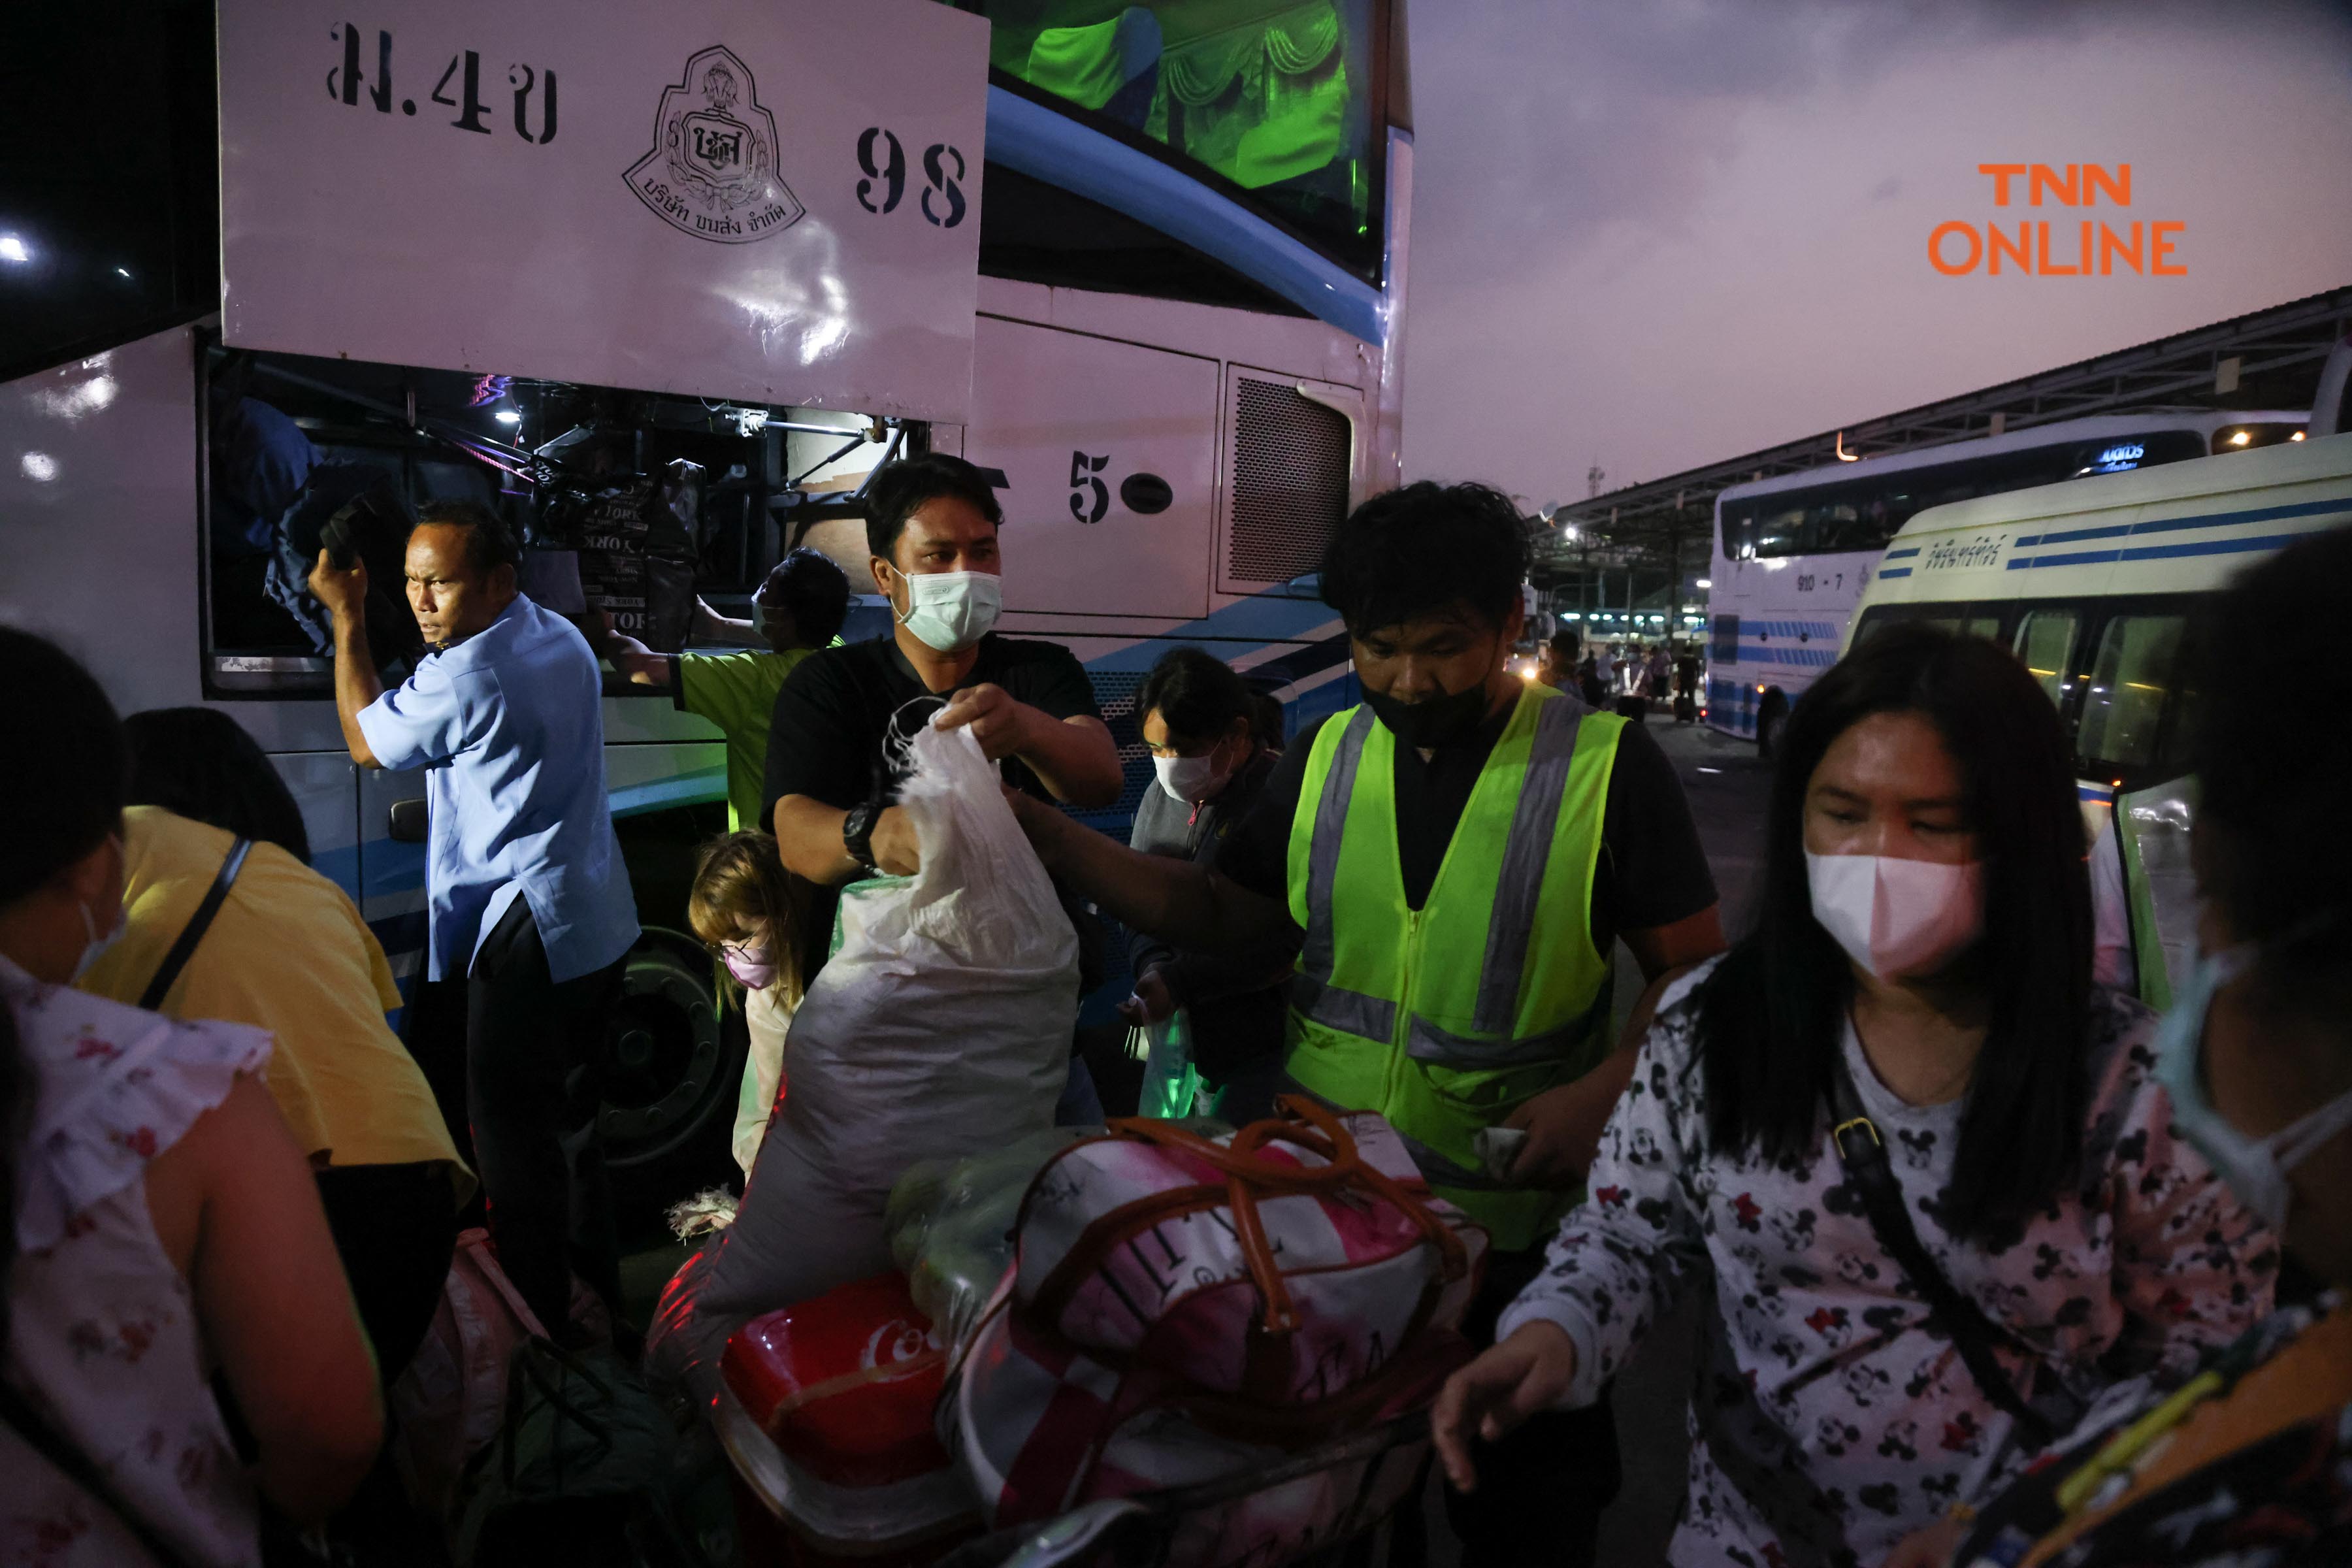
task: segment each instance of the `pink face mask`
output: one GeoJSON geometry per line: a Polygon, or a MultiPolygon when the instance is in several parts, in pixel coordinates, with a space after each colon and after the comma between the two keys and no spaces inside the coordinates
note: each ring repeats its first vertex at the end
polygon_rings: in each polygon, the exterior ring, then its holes
{"type": "Polygon", "coordinates": [[[767,947],[743,944],[723,944],[720,951],[723,963],[733,978],[749,990],[762,991],[774,984],[778,977],[778,967],[767,947]]]}
{"type": "Polygon", "coordinates": [[[1882,980],[1934,974],[1975,942],[1981,931],[1983,909],[1981,866],[1979,862],[1954,864],[1857,855],[1821,855],[1806,852],[1812,910],[1816,919],[1856,963],[1882,980]]]}

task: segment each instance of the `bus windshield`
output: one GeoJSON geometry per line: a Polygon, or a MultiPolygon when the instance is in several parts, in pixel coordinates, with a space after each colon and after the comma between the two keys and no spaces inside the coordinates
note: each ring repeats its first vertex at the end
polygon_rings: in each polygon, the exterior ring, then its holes
{"type": "Polygon", "coordinates": [[[1380,133],[1384,0],[1160,0],[1122,6],[1112,0],[957,0],[960,8],[987,16],[992,24],[992,67],[1052,101],[1148,145],[1187,172],[1210,174],[1234,187],[1237,197],[1286,226],[1349,269],[1377,283],[1381,261],[1379,195],[1383,141],[1380,133]]]}

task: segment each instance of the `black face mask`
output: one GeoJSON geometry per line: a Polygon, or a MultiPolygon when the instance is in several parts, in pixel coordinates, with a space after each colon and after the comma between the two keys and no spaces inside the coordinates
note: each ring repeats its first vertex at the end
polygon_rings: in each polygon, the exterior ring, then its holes
{"type": "Polygon", "coordinates": [[[1365,700],[1376,717],[1402,744],[1417,749],[1432,749],[1467,739],[1486,718],[1490,700],[1485,681],[1481,681],[1462,691],[1409,703],[1367,690],[1365,700]]]}

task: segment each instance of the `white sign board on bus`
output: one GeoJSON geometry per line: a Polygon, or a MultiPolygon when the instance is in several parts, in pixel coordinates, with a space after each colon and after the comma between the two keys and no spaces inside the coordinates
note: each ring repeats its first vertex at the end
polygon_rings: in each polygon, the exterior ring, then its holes
{"type": "Polygon", "coordinates": [[[326,6],[274,0],[222,0],[219,16],[225,340],[235,346],[951,421],[966,416],[974,331],[989,26],[983,19],[928,0],[362,0],[326,6]]]}

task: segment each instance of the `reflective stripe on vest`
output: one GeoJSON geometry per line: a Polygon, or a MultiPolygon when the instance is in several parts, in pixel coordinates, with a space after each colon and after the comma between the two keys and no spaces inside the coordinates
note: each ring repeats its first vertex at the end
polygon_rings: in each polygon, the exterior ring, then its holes
{"type": "MultiPolygon", "coordinates": [[[[1506,1034],[1517,1010],[1536,915],[1580,722],[1591,711],[1572,697],[1539,701],[1529,754],[1506,842],[1477,991],[1474,1026],[1482,1033],[1506,1034]]],[[[1345,729],[1318,795],[1307,865],[1307,922],[1290,997],[1303,1014],[1332,1028],[1388,1043],[1396,1037],[1396,1003],[1334,985],[1333,892],[1343,838],[1342,827],[1374,719],[1368,706],[1359,706],[1345,729]]],[[[1521,1038],[1485,1041],[1450,1033],[1421,1017],[1412,1018],[1405,1043],[1408,1054],[1419,1059],[1491,1068],[1538,1060],[1559,1054],[1591,1026],[1591,1007],[1569,1024],[1521,1038]]],[[[1606,987],[1595,1004],[1607,1008],[1606,987]]]]}
{"type": "Polygon", "coordinates": [[[1609,963],[1594,946],[1590,925],[1591,880],[1622,721],[1544,688],[1524,689],[1459,820],[1422,910],[1406,907],[1396,841],[1393,740],[1365,707],[1339,715],[1316,740],[1292,830],[1290,903],[1305,934],[1291,986],[1290,1078],[1328,1103],[1386,1114],[1431,1181],[1491,1228],[1500,1248],[1528,1247],[1570,1195],[1510,1188],[1480,1172],[1473,1137],[1537,1093],[1579,1076],[1605,1055],[1612,998],[1609,963]]]}

